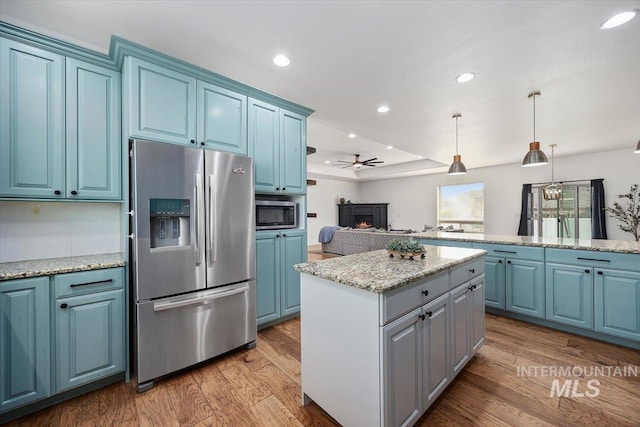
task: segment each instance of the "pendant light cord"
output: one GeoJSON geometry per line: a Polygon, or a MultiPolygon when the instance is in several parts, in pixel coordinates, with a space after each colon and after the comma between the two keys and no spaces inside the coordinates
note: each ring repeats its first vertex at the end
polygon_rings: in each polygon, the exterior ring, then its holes
{"type": "Polygon", "coordinates": [[[551,147],[551,153],[552,161],[551,159],[552,175],[552,186],[555,182],[554,177],[554,148],[555,144],[553,144],[549,147],[551,147]]]}
{"type": "Polygon", "coordinates": [[[456,116],[456,149],[456,155],[458,155],[459,154],[458,149],[458,116],[456,116]]]}
{"type": "Polygon", "coordinates": [[[536,139],[536,110],[535,106],[536,96],[534,92],[533,97],[533,140],[535,143],[536,139]]]}

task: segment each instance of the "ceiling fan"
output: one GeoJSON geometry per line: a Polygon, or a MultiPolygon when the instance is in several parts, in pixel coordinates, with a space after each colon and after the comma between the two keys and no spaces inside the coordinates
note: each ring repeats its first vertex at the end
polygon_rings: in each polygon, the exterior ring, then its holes
{"type": "Polygon", "coordinates": [[[360,159],[360,154],[354,154],[356,160],[352,162],[340,160],[337,161],[338,163],[347,164],[341,168],[345,168],[353,166],[357,169],[359,169],[363,166],[375,167],[377,164],[384,163],[384,161],[376,161],[377,157],[362,161],[360,159]]]}

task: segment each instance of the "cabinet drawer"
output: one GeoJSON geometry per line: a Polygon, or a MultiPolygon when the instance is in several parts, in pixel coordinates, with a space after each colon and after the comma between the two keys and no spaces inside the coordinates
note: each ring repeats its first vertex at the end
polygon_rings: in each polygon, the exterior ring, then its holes
{"type": "Polygon", "coordinates": [[[475,277],[476,277],[484,272],[484,258],[480,258],[464,265],[459,266],[451,269],[450,278],[450,290],[465,282],[475,277]]]}
{"type": "Polygon", "coordinates": [[[434,299],[448,291],[449,287],[449,271],[444,271],[407,287],[398,289],[389,293],[381,295],[380,314],[381,326],[419,306],[434,299]]]}
{"type": "Polygon", "coordinates": [[[500,245],[494,244],[474,243],[473,247],[479,249],[483,249],[488,251],[488,256],[524,259],[525,260],[540,261],[544,261],[544,248],[540,247],[530,247],[514,245],[500,245]]]}
{"type": "Polygon", "coordinates": [[[54,287],[55,299],[64,296],[78,295],[114,289],[124,288],[123,268],[112,268],[110,269],[104,269],[56,275],[54,278],[54,287]]]}
{"type": "Polygon", "coordinates": [[[619,269],[623,270],[640,271],[640,254],[628,254],[594,251],[559,249],[548,248],[546,251],[546,258],[547,262],[553,262],[574,265],[619,269]]]}

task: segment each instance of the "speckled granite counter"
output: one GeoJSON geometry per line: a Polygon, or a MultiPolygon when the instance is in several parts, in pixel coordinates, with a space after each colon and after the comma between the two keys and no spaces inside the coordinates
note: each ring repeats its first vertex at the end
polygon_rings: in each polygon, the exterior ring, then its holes
{"type": "Polygon", "coordinates": [[[608,240],[577,239],[527,236],[499,235],[468,233],[428,232],[416,233],[409,235],[416,239],[423,238],[458,241],[527,246],[567,249],[589,250],[594,251],[622,253],[640,254],[640,242],[608,240]]]}
{"type": "Polygon", "coordinates": [[[0,263],[0,281],[58,274],[83,271],[103,269],[124,266],[125,262],[122,254],[118,253],[55,258],[0,263]]]}
{"type": "Polygon", "coordinates": [[[426,250],[425,258],[412,260],[394,258],[390,258],[386,250],[379,250],[295,265],[294,269],[303,273],[312,275],[336,282],[377,293],[384,293],[427,277],[486,254],[485,250],[431,246],[425,246],[426,250]]]}

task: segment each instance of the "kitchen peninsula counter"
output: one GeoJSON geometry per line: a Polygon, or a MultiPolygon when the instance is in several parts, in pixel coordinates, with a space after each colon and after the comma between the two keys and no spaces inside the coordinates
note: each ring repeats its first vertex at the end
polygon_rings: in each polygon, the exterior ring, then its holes
{"type": "Polygon", "coordinates": [[[125,266],[124,258],[121,253],[109,253],[104,254],[77,256],[20,261],[0,263],[0,281],[52,275],[67,273],[104,269],[125,266]]]}
{"type": "Polygon", "coordinates": [[[413,425],[460,372],[484,342],[484,250],[426,245],[425,259],[415,256],[413,260],[389,256],[385,249],[295,265],[295,269],[302,273],[300,279],[302,398],[304,404],[314,401],[343,426],[384,426],[413,425]]]}
{"type": "Polygon", "coordinates": [[[584,250],[604,252],[640,254],[640,242],[594,239],[581,239],[533,236],[499,235],[476,233],[456,233],[429,231],[409,234],[411,237],[417,239],[430,239],[445,240],[455,242],[484,243],[536,247],[584,250]]]}

